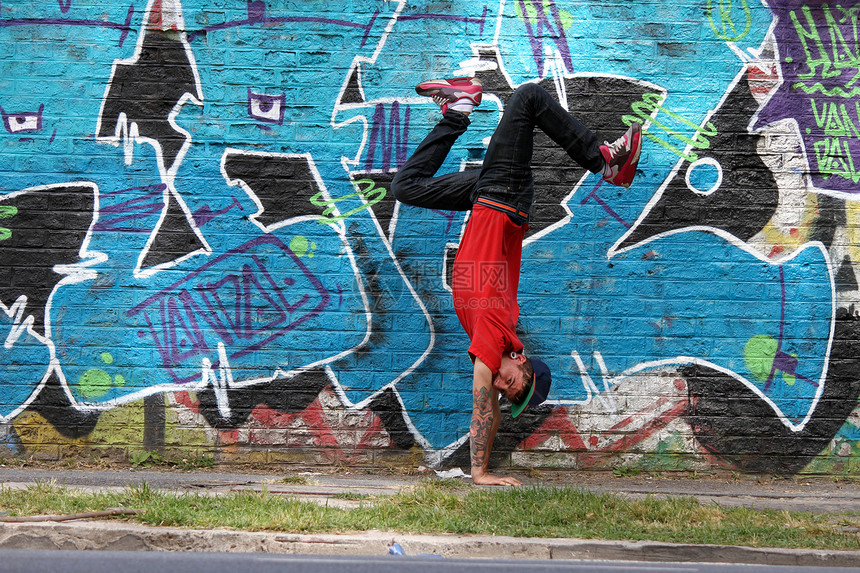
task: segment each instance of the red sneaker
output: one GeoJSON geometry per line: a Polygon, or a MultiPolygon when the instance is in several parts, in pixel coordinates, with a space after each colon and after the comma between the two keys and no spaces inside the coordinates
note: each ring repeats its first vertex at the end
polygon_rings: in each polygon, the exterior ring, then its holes
{"type": "Polygon", "coordinates": [[[428,80],[417,85],[415,89],[419,95],[430,97],[441,107],[444,114],[450,106],[459,111],[470,111],[474,107],[480,104],[482,97],[482,85],[480,79],[469,77],[428,80]]]}
{"type": "Polygon", "coordinates": [[[633,181],[641,152],[641,124],[634,121],[624,135],[611,144],[607,142],[599,147],[610,172],[603,178],[610,183],[629,188],[633,181]]]}

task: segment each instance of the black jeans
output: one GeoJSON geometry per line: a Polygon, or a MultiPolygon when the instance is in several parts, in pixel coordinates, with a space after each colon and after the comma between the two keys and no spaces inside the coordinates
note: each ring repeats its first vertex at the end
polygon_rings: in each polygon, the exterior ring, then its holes
{"type": "Polygon", "coordinates": [[[528,215],[534,199],[534,187],[531,166],[535,126],[539,128],[568,153],[571,158],[583,167],[595,173],[600,172],[604,165],[596,135],[572,116],[545,90],[535,83],[521,85],[512,95],[505,108],[500,122],[491,139],[481,168],[439,176],[435,176],[457,138],[465,132],[470,123],[466,115],[449,109],[442,120],[419,145],[408,161],[399,169],[392,182],[391,189],[396,199],[406,204],[433,209],[465,211],[470,210],[479,197],[486,197],[514,208],[528,215]]]}

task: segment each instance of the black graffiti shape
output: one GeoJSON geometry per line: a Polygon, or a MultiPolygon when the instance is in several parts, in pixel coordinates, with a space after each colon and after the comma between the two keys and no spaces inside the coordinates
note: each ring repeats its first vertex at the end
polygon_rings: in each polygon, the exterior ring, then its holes
{"type": "Polygon", "coordinates": [[[834,279],[837,292],[850,292],[858,290],[860,287],[858,284],[853,264],[849,256],[845,256],[834,279]]]}
{"type": "Polygon", "coordinates": [[[379,417],[383,424],[385,430],[397,448],[408,450],[417,444],[405,420],[403,408],[393,389],[387,388],[370,401],[370,410],[379,417]]]}
{"type": "Polygon", "coordinates": [[[825,195],[817,195],[816,216],[808,241],[821,241],[829,250],[833,244],[837,228],[847,226],[847,220],[845,210],[845,200],[825,195]]]}
{"type": "MultiPolygon", "coordinates": [[[[568,110],[580,121],[597,133],[599,140],[616,140],[627,128],[621,121],[623,115],[630,114],[632,104],[641,100],[643,95],[654,89],[627,78],[600,76],[579,76],[564,79],[568,110]]],[[[586,174],[586,170],[571,160],[563,150],[538,128],[535,133],[532,164],[535,192],[535,202],[530,213],[528,236],[535,234],[565,218],[568,214],[561,204],[582,176],[586,174]]],[[[475,76],[481,79],[484,91],[496,95],[505,105],[515,90],[497,67],[477,72],[475,76]]],[[[498,52],[488,49],[478,51],[478,60],[499,63],[498,52]]],[[[551,94],[556,95],[556,89],[552,78],[545,78],[539,84],[551,94]]]]}
{"type": "MultiPolygon", "coordinates": [[[[534,433],[552,413],[553,406],[546,404],[535,407],[529,407],[517,418],[512,418],[510,403],[506,400],[501,400],[501,421],[494,442],[489,462],[489,468],[511,466],[511,454],[520,443],[534,433]]],[[[445,467],[469,467],[471,463],[470,450],[470,443],[467,439],[463,444],[442,461],[445,467]]]]}
{"type": "Polygon", "coordinates": [[[80,251],[94,216],[95,194],[93,185],[70,185],[34,189],[0,199],[0,225],[6,238],[0,241],[0,299],[8,308],[21,294],[27,297],[26,314],[34,317],[33,330],[45,335],[46,305],[58,282],[66,276],[55,271],[55,265],[69,265],[81,261],[80,251]]]}
{"type": "Polygon", "coordinates": [[[682,372],[689,385],[690,407],[687,416],[696,438],[706,450],[745,471],[772,473],[787,476],[795,474],[803,468],[828,445],[857,405],[860,394],[860,351],[857,344],[860,339],[860,318],[853,307],[837,309],[833,343],[829,359],[827,379],[820,399],[813,414],[802,431],[794,433],[784,425],[769,406],[739,381],[719,372],[695,366],[685,368],[682,372]]]}
{"type": "Polygon", "coordinates": [[[164,217],[141,263],[141,268],[146,268],[169,263],[206,247],[193,230],[186,214],[179,206],[175,199],[168,198],[164,217]]]}
{"type": "Polygon", "coordinates": [[[300,412],[307,408],[330,382],[323,369],[314,369],[297,374],[289,378],[277,378],[268,383],[241,388],[228,388],[217,391],[225,394],[230,416],[223,416],[219,410],[217,394],[211,383],[205,388],[197,391],[199,402],[200,412],[212,427],[220,429],[234,429],[246,423],[255,407],[263,405],[282,413],[293,413],[300,412]]]}
{"type": "MultiPolygon", "coordinates": [[[[170,124],[170,116],[178,104],[188,95],[201,99],[192,61],[178,32],[157,30],[146,24],[142,30],[143,38],[139,52],[133,62],[119,61],[115,62],[111,81],[100,112],[97,137],[112,138],[123,135],[130,138],[136,128],[137,136],[154,141],[161,166],[167,173],[176,167],[189,136],[170,124]]],[[[168,194],[165,217],[141,262],[141,267],[146,268],[168,263],[206,247],[196,233],[188,217],[168,194]]]]}
{"type": "MultiPolygon", "coordinates": [[[[229,151],[225,154],[223,168],[230,182],[241,181],[256,197],[262,209],[250,217],[268,231],[293,218],[313,214],[320,215],[325,208],[311,203],[311,199],[321,191],[307,158],[303,156],[288,156],[273,154],[255,154],[229,151]]],[[[317,203],[325,200],[319,197],[317,203]]]]}
{"type": "Polygon", "coordinates": [[[98,137],[111,138],[116,137],[121,114],[124,114],[129,127],[136,124],[140,136],[154,140],[158,143],[164,168],[167,172],[172,168],[188,138],[187,134],[176,130],[168,121],[171,112],[187,93],[200,98],[192,64],[183,44],[176,35],[144,28],[143,42],[138,58],[133,62],[116,62],[110,85],[101,110],[98,137]]]}
{"type": "Polygon", "coordinates": [[[339,100],[339,104],[361,104],[365,102],[362,92],[359,76],[358,67],[353,68],[347,84],[342,93],[339,100]]]}
{"type": "Polygon", "coordinates": [[[39,414],[64,437],[71,439],[77,439],[86,437],[93,431],[100,417],[100,412],[95,410],[79,410],[72,404],[57,375],[54,371],[26,410],[39,414]]]}
{"type": "Polygon", "coordinates": [[[507,100],[514,90],[509,81],[501,71],[501,67],[502,61],[498,50],[492,47],[479,47],[476,56],[476,61],[483,64],[482,69],[476,72],[475,77],[480,79],[484,92],[499,95],[503,102],[507,100]]]}
{"type": "Polygon", "coordinates": [[[682,165],[654,205],[640,217],[628,236],[619,245],[619,249],[627,248],[660,234],[693,226],[704,226],[722,230],[746,242],[760,231],[770,220],[778,205],[779,191],[772,173],[757,152],[757,144],[762,136],[747,133],[748,122],[758,108],[758,104],[751,94],[747,76],[743,75],[710,120],[717,131],[717,135],[708,137],[710,148],[696,151],[699,159],[713,159],[721,166],[722,182],[718,188],[706,194],[690,191],[685,180],[688,164],[682,165]]]}

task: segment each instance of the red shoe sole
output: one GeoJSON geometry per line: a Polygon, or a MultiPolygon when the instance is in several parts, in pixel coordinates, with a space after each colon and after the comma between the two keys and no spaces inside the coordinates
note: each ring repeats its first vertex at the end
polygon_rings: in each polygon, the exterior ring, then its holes
{"type": "Polygon", "coordinates": [[[480,102],[482,91],[482,86],[473,84],[471,76],[462,78],[453,78],[446,80],[431,80],[424,82],[418,84],[415,89],[419,95],[430,97],[439,94],[449,97],[455,96],[462,97],[468,97],[473,100],[476,104],[480,102]],[[449,82],[457,82],[459,79],[463,83],[446,83],[449,82]]]}

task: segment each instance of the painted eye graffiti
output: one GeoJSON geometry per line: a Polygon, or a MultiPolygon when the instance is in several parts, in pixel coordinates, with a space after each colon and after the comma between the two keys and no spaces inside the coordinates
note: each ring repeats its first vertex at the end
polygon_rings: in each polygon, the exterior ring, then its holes
{"type": "MultiPolygon", "coordinates": [[[[285,94],[271,95],[254,92],[248,87],[248,115],[257,121],[269,124],[282,125],[285,108],[285,94]]],[[[261,128],[266,129],[266,127],[261,125],[261,128]]]]}
{"type": "Polygon", "coordinates": [[[0,105],[0,111],[5,129],[11,134],[15,134],[40,131],[42,128],[42,120],[44,105],[43,103],[36,112],[30,112],[8,113],[0,105]]]}

